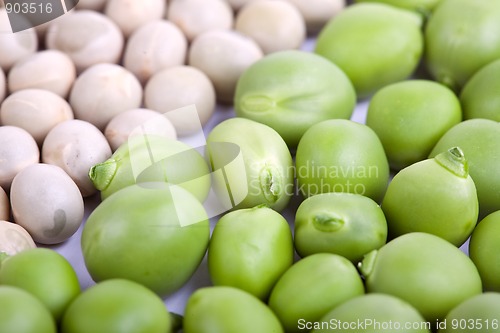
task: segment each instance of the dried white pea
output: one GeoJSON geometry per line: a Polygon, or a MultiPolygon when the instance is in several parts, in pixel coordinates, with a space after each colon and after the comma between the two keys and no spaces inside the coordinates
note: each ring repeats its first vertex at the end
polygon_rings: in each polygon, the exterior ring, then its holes
{"type": "Polygon", "coordinates": [[[151,77],[145,88],[145,107],[154,110],[166,115],[175,127],[177,134],[181,136],[191,134],[198,131],[200,125],[206,124],[214,112],[216,100],[214,87],[208,77],[201,71],[191,66],[177,66],[160,71],[151,77]],[[198,119],[193,119],[182,114],[182,112],[168,112],[190,106],[194,104],[198,114],[198,119]]]}
{"type": "Polygon", "coordinates": [[[263,52],[255,41],[235,31],[225,30],[215,30],[201,34],[195,39],[191,45],[189,55],[189,65],[196,67],[206,74],[212,82],[216,91],[217,98],[220,102],[229,103],[233,101],[234,94],[237,82],[242,73],[251,65],[263,57],[263,52]]]}
{"type": "Polygon", "coordinates": [[[98,64],[89,68],[80,75],[76,80],[71,90],[69,100],[74,112],[76,118],[90,122],[102,131],[110,120],[116,115],[127,110],[141,107],[143,93],[142,86],[138,80],[131,72],[119,65],[111,64],[98,64]]]}
{"type": "Polygon", "coordinates": [[[135,0],[109,0],[106,5],[104,11],[105,14],[118,25],[125,37],[129,36],[137,29],[143,25],[151,21],[163,18],[165,16],[166,4],[165,0],[143,0],[139,1],[135,0]]]}
{"type": "Polygon", "coordinates": [[[44,141],[42,149],[42,162],[48,164],[57,165],[65,171],[77,185],[84,198],[97,192],[88,175],[90,168],[96,164],[103,162],[111,156],[111,149],[103,133],[93,125],[85,121],[76,119],[63,122],[56,126],[49,132],[44,141]]]}
{"type": "Polygon", "coordinates": [[[180,29],[174,24],[165,20],[158,20],[146,24],[135,31],[129,38],[125,49],[123,61],[124,67],[131,71],[144,84],[155,73],[163,69],[175,66],[184,65],[188,47],[188,43],[186,38],[180,29]]]}
{"type": "Polygon", "coordinates": [[[66,99],[76,77],[76,69],[70,57],[61,51],[55,50],[45,50],[34,54],[24,58],[17,62],[11,69],[8,76],[8,88],[11,93],[24,89],[32,88],[49,90],[66,99]]]}
{"type": "Polygon", "coordinates": [[[0,185],[5,191],[9,190],[13,179],[21,170],[28,166],[39,162],[40,156],[40,152],[37,143],[27,131],[21,128],[13,126],[0,126],[0,185]]]}
{"type": "Polygon", "coordinates": [[[124,44],[124,38],[118,26],[109,18],[103,14],[94,11],[86,10],[80,10],[68,15],[61,16],[59,19],[52,22],[46,34],[46,46],[50,49],[56,49],[68,54],[73,61],[79,73],[91,66],[100,63],[117,63],[120,59],[124,44]]]}
{"type": "Polygon", "coordinates": [[[270,0],[268,1],[259,1],[251,2],[242,8],[237,14],[235,24],[235,29],[240,32],[253,38],[259,45],[266,54],[283,50],[298,49],[302,44],[306,37],[306,28],[304,19],[298,9],[293,5],[287,2],[279,0],[270,0]]]}
{"type": "Polygon", "coordinates": [[[108,124],[104,132],[105,136],[109,143],[113,151],[114,151],[128,140],[130,136],[148,134],[152,134],[169,138],[175,140],[177,139],[176,131],[170,120],[165,116],[156,111],[142,108],[139,108],[126,111],[115,116],[108,124]]]}
{"type": "Polygon", "coordinates": [[[185,34],[190,42],[198,35],[204,32],[215,29],[231,29],[233,25],[233,12],[228,3],[223,0],[172,0],[168,8],[167,15],[167,19],[176,24],[185,34]]]}
{"type": "Polygon", "coordinates": [[[36,244],[30,234],[21,226],[15,223],[4,220],[0,220],[0,267],[2,259],[11,256],[28,249],[35,248],[36,244]]]}
{"type": "Polygon", "coordinates": [[[41,89],[25,89],[13,93],[5,99],[0,108],[0,122],[4,125],[18,126],[24,129],[30,133],[38,144],[41,145],[46,135],[53,127],[62,122],[74,118],[73,112],[69,104],[60,96],[50,91],[41,89]]]}
{"type": "Polygon", "coordinates": [[[55,244],[63,242],[73,235],[78,229],[83,221],[84,211],[84,202],[78,187],[68,175],[59,166],[38,163],[27,167],[17,174],[13,181],[10,194],[12,211],[14,221],[26,229],[36,242],[44,244],[55,244]]]}
{"type": "Polygon", "coordinates": [[[4,220],[6,221],[10,219],[10,202],[8,197],[5,191],[1,186],[0,189],[0,220],[4,220]]]}
{"type": "Polygon", "coordinates": [[[307,1],[301,0],[287,0],[298,8],[305,20],[308,33],[316,33],[320,31],[323,26],[346,6],[346,0],[311,0],[307,1]]]}

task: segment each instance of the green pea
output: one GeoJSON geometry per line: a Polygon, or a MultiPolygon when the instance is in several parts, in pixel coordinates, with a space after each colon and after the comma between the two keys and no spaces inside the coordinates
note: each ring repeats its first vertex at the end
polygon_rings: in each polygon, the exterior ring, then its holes
{"type": "Polygon", "coordinates": [[[179,141],[160,136],[150,135],[140,135],[132,137],[125,143],[120,146],[109,159],[92,167],[89,173],[90,178],[97,189],[101,191],[101,199],[106,199],[112,194],[123,188],[137,183],[161,181],[180,185],[192,193],[202,202],[207,196],[210,188],[209,168],[203,156],[195,149],[179,141]]]}
{"type": "Polygon", "coordinates": [[[345,72],[352,82],[359,97],[366,97],[388,84],[403,80],[410,76],[415,70],[420,60],[423,50],[423,38],[421,30],[422,22],[422,17],[416,13],[381,3],[359,3],[348,7],[333,18],[323,29],[318,36],[315,49],[316,53],[325,57],[337,65],[345,72]]]}
{"type": "Polygon", "coordinates": [[[11,286],[0,285],[0,332],[11,333],[57,333],[55,321],[50,312],[39,299],[23,289],[11,286]]]}
{"type": "Polygon", "coordinates": [[[118,191],[98,205],[88,218],[82,231],[81,246],[85,264],[92,278],[96,281],[118,278],[129,279],[147,286],[161,296],[167,295],[177,290],[187,282],[200,264],[208,247],[210,228],[206,212],[200,202],[189,192],[180,187],[171,187],[165,183],[145,183],[130,186],[118,191]]]}
{"type": "Polygon", "coordinates": [[[269,126],[244,118],[231,118],[220,123],[210,132],[207,138],[208,155],[210,159],[212,170],[224,169],[226,174],[222,177],[214,177],[213,181],[216,193],[218,188],[229,189],[235,204],[234,209],[251,208],[263,204],[278,211],[285,208],[294,192],[294,177],[292,157],[286,144],[277,132],[269,126]],[[239,147],[243,162],[237,169],[225,168],[228,160],[228,153],[226,149],[218,149],[216,144],[224,142],[233,143],[239,147]]]}
{"type": "Polygon", "coordinates": [[[477,331],[483,333],[496,333],[500,332],[500,320],[499,316],[500,308],[500,293],[488,292],[470,298],[461,303],[450,311],[442,323],[438,333],[457,333],[461,332],[465,333],[477,331]]]}
{"type": "Polygon", "coordinates": [[[295,148],[304,132],[311,126],[323,120],[335,118],[349,119],[353,112],[356,101],[356,96],[353,86],[344,72],[331,62],[315,54],[307,52],[291,50],[279,52],[269,55],[255,63],[244,72],[237,83],[235,98],[235,111],[237,116],[248,118],[265,124],[276,130],[283,138],[290,148],[295,148]]]}
{"type": "Polygon", "coordinates": [[[432,158],[411,165],[397,173],[389,185],[382,203],[382,208],[387,219],[389,234],[391,238],[412,232],[427,232],[440,237],[459,247],[467,240],[477,223],[479,210],[476,187],[473,180],[469,174],[467,158],[460,148],[453,148],[432,158]]]}
{"type": "Polygon", "coordinates": [[[284,333],[283,328],[273,312],[266,305],[257,298],[250,294],[242,290],[232,287],[214,286],[216,287],[206,287],[198,289],[189,297],[185,310],[184,321],[184,333],[257,333],[255,332],[284,333]]]}
{"type": "Polygon", "coordinates": [[[467,81],[460,94],[460,100],[463,106],[464,118],[466,119],[481,118],[490,119],[496,121],[500,121],[500,94],[497,93],[500,91],[500,80],[497,79],[500,77],[500,60],[496,60],[483,67],[479,70],[467,81]]]}
{"type": "Polygon", "coordinates": [[[369,197],[378,202],[382,199],[388,183],[389,175],[389,165],[382,145],[375,132],[365,125],[348,120],[335,119],[324,121],[313,126],[304,134],[298,146],[296,154],[296,173],[300,192],[306,197],[322,193],[339,192],[360,194],[369,197]]]}
{"type": "Polygon", "coordinates": [[[362,259],[365,254],[384,245],[387,237],[387,225],[385,217],[379,205],[371,199],[362,195],[345,193],[326,193],[312,196],[303,201],[297,209],[295,217],[295,230],[294,237],[295,247],[299,255],[303,257],[318,253],[326,252],[341,255],[355,263],[362,259]]]}
{"type": "Polygon", "coordinates": [[[456,91],[460,90],[471,76],[483,66],[500,57],[500,35],[492,32],[500,30],[500,5],[499,1],[483,0],[442,0],[441,4],[437,7],[429,19],[425,31],[425,63],[428,70],[435,79],[456,91]]]}
{"type": "Polygon", "coordinates": [[[446,132],[430,153],[429,157],[434,157],[440,153],[457,146],[461,148],[468,161],[470,175],[474,181],[477,191],[479,203],[480,219],[500,208],[500,174],[497,169],[500,164],[500,125],[495,121],[483,119],[474,119],[464,121],[456,125],[446,132]]]}
{"type": "Polygon", "coordinates": [[[239,288],[246,291],[263,300],[267,299],[272,288],[281,275],[292,265],[294,253],[292,236],[290,228],[285,218],[275,211],[267,207],[260,206],[253,208],[236,210],[221,217],[214,228],[208,251],[208,265],[211,278],[214,285],[230,286],[239,288]]]}
{"type": "Polygon", "coordinates": [[[114,279],[101,282],[87,289],[71,303],[64,315],[61,327],[61,333],[115,333],[133,332],[166,333],[170,328],[170,319],[169,314],[161,298],[147,288],[137,283],[122,279],[114,279]]]}
{"type": "Polygon", "coordinates": [[[302,321],[309,322],[317,321],[331,309],[352,298],[364,294],[364,288],[363,283],[354,265],[347,259],[338,255],[326,253],[321,253],[309,256],[300,260],[293,265],[283,274],[274,287],[269,298],[269,305],[279,318],[287,333],[301,332],[299,326],[302,321]]]}
{"type": "Polygon", "coordinates": [[[470,257],[477,267],[483,283],[483,289],[489,291],[495,291],[500,292],[500,260],[498,260],[498,255],[500,252],[500,211],[497,211],[490,214],[480,221],[472,233],[469,244],[469,253],[470,257]]]}
{"type": "Polygon", "coordinates": [[[383,293],[398,297],[407,302],[417,309],[425,319],[435,325],[437,320],[442,320],[450,310],[463,301],[482,292],[481,280],[477,270],[470,258],[450,243],[439,237],[426,233],[416,232],[403,235],[390,241],[379,250],[375,250],[366,256],[360,267],[365,278],[366,288],[369,293],[383,293]]]}
{"type": "Polygon", "coordinates": [[[399,331],[409,333],[430,333],[430,325],[413,306],[402,300],[393,296],[384,294],[368,294],[356,297],[343,303],[322,317],[316,326],[312,333],[324,333],[337,331],[346,332],[383,333],[391,333],[399,331]]]}
{"type": "Polygon", "coordinates": [[[403,1],[399,0],[354,0],[359,3],[364,2],[376,2],[383,3],[398,7],[405,9],[417,11],[417,12],[422,14],[427,17],[431,14],[434,9],[442,0],[407,0],[403,1]]]}
{"type": "Polygon", "coordinates": [[[50,311],[56,321],[60,320],[65,310],[72,300],[80,294],[80,284],[76,273],[70,263],[61,255],[57,252],[53,250],[45,248],[35,248],[20,252],[4,261],[0,270],[0,284],[13,286],[24,289],[39,299],[50,311]]]}
{"type": "Polygon", "coordinates": [[[375,94],[370,102],[365,123],[376,132],[380,139],[387,155],[391,168],[398,170],[416,162],[426,159],[433,147],[445,132],[462,120],[462,114],[460,102],[456,96],[451,90],[436,82],[423,80],[409,80],[389,85],[381,89],[375,94]]]}

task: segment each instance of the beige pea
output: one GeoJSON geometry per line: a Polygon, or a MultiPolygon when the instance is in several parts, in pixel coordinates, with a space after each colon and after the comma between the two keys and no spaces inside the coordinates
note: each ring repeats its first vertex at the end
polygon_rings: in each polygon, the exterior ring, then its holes
{"type": "Polygon", "coordinates": [[[238,12],[235,23],[235,29],[240,32],[251,37],[260,45],[265,54],[284,50],[297,49],[301,46],[306,37],[306,28],[304,19],[298,9],[293,5],[287,2],[278,0],[271,0],[267,1],[257,1],[249,3],[238,12]]]}
{"type": "Polygon", "coordinates": [[[88,175],[90,168],[96,164],[103,162],[111,156],[112,152],[110,147],[103,133],[95,126],[85,121],[75,119],[64,122],[53,128],[48,134],[43,144],[42,151],[42,162],[45,163],[55,165],[63,169],[77,185],[83,197],[89,196],[97,192],[88,175]]]}
{"type": "Polygon", "coordinates": [[[7,88],[5,75],[3,70],[0,66],[0,103],[4,100],[7,88]]]}
{"type": "Polygon", "coordinates": [[[69,104],[60,96],[50,91],[41,89],[25,89],[13,93],[5,99],[0,108],[0,121],[2,125],[8,125],[21,127],[30,133],[40,146],[48,132],[56,125],[64,121],[74,118],[73,112],[69,104]]]}
{"type": "Polygon", "coordinates": [[[21,128],[13,126],[0,126],[0,185],[5,191],[9,191],[13,178],[23,169],[28,166],[39,162],[40,156],[40,152],[37,143],[27,131],[21,128]]]}
{"type": "Polygon", "coordinates": [[[214,87],[208,77],[201,71],[191,66],[177,66],[160,71],[151,77],[145,88],[145,107],[154,110],[166,115],[175,127],[177,134],[181,136],[191,134],[198,131],[201,123],[202,126],[206,124],[214,112],[216,100],[214,87]],[[181,112],[168,112],[190,106],[194,105],[198,114],[198,119],[192,119],[181,112]]]}
{"type": "Polygon", "coordinates": [[[21,226],[15,223],[4,220],[0,220],[0,264],[1,266],[2,256],[5,257],[12,256],[18,253],[32,248],[36,248],[36,244],[30,234],[21,226]]]}
{"type": "MultiPolygon", "coordinates": [[[[227,1],[236,13],[238,11],[247,4],[254,1],[258,1],[256,0],[227,0],[227,1]]],[[[261,1],[263,0],[258,0],[261,1]]]]}
{"type": "Polygon", "coordinates": [[[231,29],[233,25],[233,12],[228,3],[223,0],[172,0],[169,6],[166,18],[176,24],[185,34],[190,42],[198,35],[204,32],[215,29],[231,29]]]}
{"type": "Polygon", "coordinates": [[[102,11],[104,8],[108,0],[79,0],[78,4],[76,5],[76,9],[81,10],[85,10],[102,11]]]}
{"type": "Polygon", "coordinates": [[[135,31],[129,38],[125,49],[123,63],[126,68],[136,75],[139,80],[144,84],[155,73],[163,69],[175,66],[184,65],[188,47],[188,43],[186,38],[180,29],[174,24],[165,20],[158,20],[146,24],[135,31]]]}
{"type": "Polygon", "coordinates": [[[298,8],[305,20],[308,33],[318,33],[328,21],[345,8],[346,4],[346,0],[311,0],[307,1],[301,0],[287,0],[298,8]]]}
{"type": "Polygon", "coordinates": [[[218,101],[225,103],[232,103],[237,82],[242,73],[251,65],[263,57],[263,52],[255,41],[235,31],[223,30],[214,30],[199,35],[193,42],[190,48],[189,57],[189,65],[196,67],[206,74],[212,82],[214,86],[218,101]]]}
{"type": "Polygon", "coordinates": [[[82,222],[84,214],[84,204],[82,196],[77,186],[64,170],[57,166],[39,163],[27,167],[17,174],[13,181],[10,194],[12,210],[14,221],[26,229],[36,242],[44,244],[55,244],[63,242],[73,235],[78,229],[82,222]]]}
{"type": "Polygon", "coordinates": [[[76,118],[90,122],[102,131],[110,120],[116,115],[127,110],[141,107],[143,93],[142,86],[136,77],[129,71],[119,65],[111,64],[97,64],[89,68],[80,75],[76,80],[71,90],[69,100],[74,112],[76,118]]]}
{"type": "Polygon", "coordinates": [[[58,20],[52,22],[46,34],[46,48],[59,50],[66,53],[73,61],[79,73],[93,65],[100,63],[117,63],[120,59],[124,43],[124,38],[118,26],[108,17],[98,12],[87,10],[74,11],[71,15],[64,15],[58,20]]]}
{"type": "Polygon", "coordinates": [[[9,220],[10,218],[10,202],[8,197],[5,191],[1,186],[0,188],[0,220],[9,220]]]}
{"type": "Polygon", "coordinates": [[[116,23],[121,30],[125,37],[130,36],[136,29],[149,22],[163,18],[165,15],[166,4],[165,0],[143,0],[139,1],[135,0],[109,0],[106,5],[104,12],[108,17],[116,23]]]}
{"type": "Polygon", "coordinates": [[[115,116],[108,124],[104,132],[104,134],[112,149],[114,151],[128,140],[130,136],[137,135],[152,134],[169,138],[170,139],[176,140],[177,138],[176,130],[170,120],[165,116],[155,111],[143,108],[139,108],[126,111],[115,116]]]}
{"type": "Polygon", "coordinates": [[[36,32],[34,29],[30,29],[14,33],[12,31],[8,18],[6,10],[4,8],[0,8],[0,65],[6,73],[13,66],[15,62],[24,57],[33,53],[35,53],[38,47],[38,40],[36,32]]]}
{"type": "Polygon", "coordinates": [[[22,59],[15,64],[11,69],[8,76],[8,87],[10,92],[15,92],[24,89],[32,88],[49,90],[64,98],[66,98],[76,77],[76,70],[71,58],[61,51],[55,50],[46,50],[32,54],[22,59]]]}

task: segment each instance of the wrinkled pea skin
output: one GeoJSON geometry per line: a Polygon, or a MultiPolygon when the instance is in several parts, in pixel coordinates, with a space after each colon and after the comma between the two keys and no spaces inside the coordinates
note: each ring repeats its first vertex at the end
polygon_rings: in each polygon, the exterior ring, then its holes
{"type": "Polygon", "coordinates": [[[186,306],[183,325],[184,333],[254,333],[258,332],[265,333],[284,333],[282,326],[275,315],[267,305],[252,295],[242,290],[231,287],[222,287],[207,287],[196,290],[189,298],[186,306]]]}
{"type": "Polygon", "coordinates": [[[430,153],[429,157],[434,157],[438,154],[447,150],[453,147],[460,147],[468,161],[470,175],[474,181],[477,191],[479,203],[479,218],[483,218],[487,215],[497,210],[500,210],[500,174],[498,171],[500,163],[500,124],[494,121],[485,119],[473,119],[466,120],[456,125],[446,132],[441,138],[430,153]]]}
{"type": "Polygon", "coordinates": [[[378,204],[371,199],[361,195],[346,193],[325,193],[312,196],[303,201],[298,208],[295,217],[295,223],[294,244],[299,255],[303,257],[316,253],[327,252],[342,255],[356,264],[365,254],[384,245],[387,237],[387,223],[383,212],[378,204]]]}
{"type": "Polygon", "coordinates": [[[323,325],[312,330],[312,333],[325,333],[337,331],[354,333],[358,332],[369,333],[393,333],[400,329],[407,333],[431,333],[430,329],[426,325],[428,324],[416,309],[406,302],[396,297],[390,295],[373,293],[356,297],[343,303],[322,317],[317,325],[323,325]],[[346,330],[345,325],[350,325],[346,330]]]}
{"type": "Polygon", "coordinates": [[[210,159],[212,170],[226,169],[226,177],[213,179],[214,187],[218,186],[225,189],[229,189],[235,202],[234,209],[249,208],[264,204],[277,211],[281,211],[285,208],[294,192],[294,174],[292,157],[286,144],[276,131],[266,125],[244,118],[231,118],[220,123],[210,132],[207,138],[208,155],[210,159]],[[225,168],[227,159],[227,152],[212,149],[213,145],[222,142],[234,143],[239,147],[245,168],[239,168],[235,171],[225,168]]]}
{"type": "Polygon", "coordinates": [[[300,332],[299,323],[301,319],[308,321],[317,321],[331,309],[348,300],[364,293],[363,283],[354,265],[347,259],[338,255],[326,253],[321,253],[309,256],[298,261],[283,274],[274,287],[271,293],[268,304],[280,320],[287,333],[300,332]]]}
{"type": "Polygon", "coordinates": [[[385,4],[377,3],[358,3],[350,6],[333,18],[319,34],[314,52],[325,57],[340,67],[349,77],[355,88],[358,98],[366,98],[381,88],[388,84],[407,79],[415,70],[420,60],[423,50],[422,18],[419,14],[385,4]]]}
{"type": "Polygon", "coordinates": [[[236,210],[227,214],[220,218],[215,227],[211,238],[208,253],[208,266],[212,282],[216,285],[237,287],[248,292],[261,299],[266,300],[272,288],[281,275],[292,265],[294,252],[292,236],[288,223],[279,213],[267,207],[260,206],[253,208],[236,210]]]}
{"type": "Polygon", "coordinates": [[[315,54],[302,51],[282,51],[268,56],[255,63],[245,71],[238,81],[235,97],[235,111],[237,116],[248,118],[265,124],[276,130],[283,138],[290,148],[295,149],[301,137],[309,127],[321,121],[334,118],[349,119],[353,112],[356,101],[355,91],[348,77],[334,64],[315,54]]]}

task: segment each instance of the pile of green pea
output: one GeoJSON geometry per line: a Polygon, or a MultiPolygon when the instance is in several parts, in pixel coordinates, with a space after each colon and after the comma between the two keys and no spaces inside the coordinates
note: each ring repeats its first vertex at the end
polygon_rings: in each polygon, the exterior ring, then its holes
{"type": "Polygon", "coordinates": [[[500,2],[489,0],[310,0],[80,0],[75,9],[50,22],[13,35],[6,14],[21,8],[0,2],[0,333],[150,333],[441,332],[500,332],[500,47],[500,2]],[[186,296],[180,310],[172,311],[170,303],[176,292],[186,296]],[[353,116],[359,102],[368,105],[361,121],[353,116]],[[81,268],[92,280],[91,285],[82,284],[81,268]],[[200,271],[210,279],[195,280],[200,271]],[[79,248],[64,251],[76,241],[79,248]]]}

